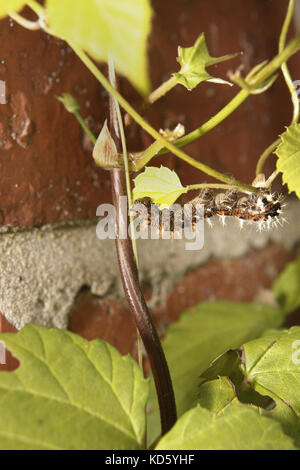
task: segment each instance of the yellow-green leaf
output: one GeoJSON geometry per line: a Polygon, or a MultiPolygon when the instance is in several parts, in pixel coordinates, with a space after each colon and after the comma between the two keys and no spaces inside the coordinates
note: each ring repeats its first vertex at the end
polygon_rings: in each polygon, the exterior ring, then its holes
{"type": "Polygon", "coordinates": [[[278,277],[273,284],[272,289],[281,307],[286,313],[290,313],[296,310],[300,305],[300,288],[299,290],[300,282],[300,257],[298,259],[288,264],[282,273],[278,277]]]}
{"type": "Polygon", "coordinates": [[[141,199],[148,196],[155,204],[158,204],[160,209],[169,208],[177,199],[181,195],[187,192],[187,188],[183,187],[177,174],[168,168],[161,166],[160,168],[152,167],[146,167],[144,172],[137,176],[134,181],[135,185],[133,192],[134,200],[141,199]]]}
{"type": "Polygon", "coordinates": [[[159,441],[156,450],[297,450],[291,438],[285,435],[279,423],[267,417],[260,416],[258,412],[248,407],[235,406],[230,409],[230,411],[220,416],[205,409],[198,406],[185,413],[177,422],[173,428],[159,441]]]}
{"type": "Polygon", "coordinates": [[[138,90],[144,94],[149,92],[149,82],[147,68],[147,38],[150,32],[152,13],[149,0],[46,0],[48,21],[51,29],[58,36],[75,43],[87,52],[96,60],[107,61],[110,55],[113,59],[118,72],[127,77],[138,90]]]}
{"type": "Polygon", "coordinates": [[[27,3],[23,0],[0,0],[0,18],[6,17],[9,13],[13,12],[17,12],[21,10],[26,4],[27,3]]]}
{"type": "Polygon", "coordinates": [[[67,331],[43,328],[35,325],[28,325],[16,334],[1,334],[0,338],[21,362],[20,367],[11,373],[0,372],[0,449],[9,450],[55,450],[59,449],[72,450],[100,450],[115,449],[132,450],[141,448],[145,427],[145,406],[148,393],[148,386],[136,362],[129,356],[122,356],[115,348],[101,340],[88,341],[67,331]]]}
{"type": "Polygon", "coordinates": [[[181,66],[180,72],[173,74],[178,82],[190,90],[194,88],[203,81],[207,81],[216,83],[232,85],[231,83],[219,78],[215,78],[206,71],[206,67],[235,57],[238,54],[232,54],[217,58],[213,58],[209,53],[207,47],[204,33],[202,33],[192,47],[185,48],[179,47],[178,50],[178,56],[177,60],[181,66]]]}
{"type": "MultiPolygon", "coordinates": [[[[264,304],[256,303],[240,303],[224,301],[197,304],[193,310],[185,312],[177,323],[172,324],[168,329],[165,338],[162,342],[168,363],[175,393],[178,416],[193,406],[197,401],[200,377],[209,366],[213,360],[228,349],[234,349],[241,346],[244,342],[259,337],[265,329],[279,326],[284,321],[284,315],[281,310],[264,304]]],[[[159,417],[155,389],[151,380],[149,406],[152,410],[148,417],[148,426],[147,437],[151,445],[159,434],[159,417]]]]}
{"type": "Polygon", "coordinates": [[[277,164],[277,168],[282,174],[282,181],[288,185],[289,192],[295,191],[296,195],[300,198],[300,124],[296,123],[287,128],[287,130],[280,136],[281,142],[275,152],[278,157],[277,164]]]}

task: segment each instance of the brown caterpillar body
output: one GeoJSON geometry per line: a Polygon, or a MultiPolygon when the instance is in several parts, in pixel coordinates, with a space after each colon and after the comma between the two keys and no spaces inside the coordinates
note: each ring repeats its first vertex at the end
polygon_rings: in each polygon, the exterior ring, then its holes
{"type": "MultiPolygon", "coordinates": [[[[244,222],[257,223],[259,230],[279,224],[282,212],[282,205],[283,197],[266,189],[260,189],[258,193],[254,193],[244,196],[239,196],[238,190],[230,190],[225,193],[218,193],[216,196],[211,189],[203,189],[198,196],[189,202],[192,208],[188,222],[194,228],[199,218],[196,209],[198,204],[203,205],[204,211],[203,218],[210,223],[210,218],[217,215],[221,218],[224,225],[227,217],[236,217],[242,226],[244,222]]],[[[136,203],[143,204],[146,209],[146,215],[145,225],[152,225],[155,219],[154,227],[161,232],[168,230],[172,233],[183,229],[185,221],[187,224],[187,218],[184,218],[184,210],[177,211],[176,217],[171,210],[167,209],[159,210],[158,206],[147,200],[146,202],[136,201],[136,203]],[[169,220],[168,224],[165,220],[169,220]]],[[[141,215],[141,211],[137,211],[137,215],[141,215]]]]}

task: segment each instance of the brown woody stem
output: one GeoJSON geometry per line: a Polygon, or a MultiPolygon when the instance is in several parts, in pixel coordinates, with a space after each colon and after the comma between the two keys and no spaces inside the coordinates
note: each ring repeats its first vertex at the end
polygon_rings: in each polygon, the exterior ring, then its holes
{"type": "MultiPolygon", "coordinates": [[[[124,210],[121,198],[127,195],[126,188],[125,174],[123,169],[114,169],[110,171],[112,184],[113,199],[116,210],[116,245],[119,265],[124,291],[137,327],[140,334],[150,362],[155,383],[160,411],[162,434],[164,434],[170,430],[175,423],[177,418],[175,399],[170,375],[166,359],[156,330],[146,304],[140,285],[138,277],[138,273],[133,251],[132,243],[127,234],[124,233],[124,227],[128,227],[128,207],[124,210]]],[[[110,131],[119,151],[121,150],[120,133],[115,104],[115,98],[110,95],[110,131]]],[[[116,83],[111,84],[116,88],[116,83]]]]}

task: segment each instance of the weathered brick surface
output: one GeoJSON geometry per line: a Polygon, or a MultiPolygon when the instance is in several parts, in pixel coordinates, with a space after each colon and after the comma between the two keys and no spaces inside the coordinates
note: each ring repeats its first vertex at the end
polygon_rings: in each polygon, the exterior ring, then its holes
{"type": "MultiPolygon", "coordinates": [[[[254,251],[241,259],[218,261],[210,261],[201,267],[186,274],[174,287],[172,291],[168,296],[164,305],[160,305],[151,312],[159,332],[163,335],[167,326],[178,319],[182,312],[192,307],[197,303],[202,301],[225,300],[249,302],[255,300],[270,301],[269,295],[262,297],[264,289],[269,289],[275,279],[287,263],[295,257],[295,253],[289,252],[278,246],[274,245],[262,251],[254,251]]],[[[129,311],[124,302],[113,299],[107,299],[104,303],[100,303],[87,291],[80,295],[70,318],[69,329],[74,332],[81,335],[90,340],[99,337],[104,339],[112,344],[124,353],[131,352],[134,356],[136,351],[135,336],[135,327],[129,311]]],[[[146,299],[151,300],[151,292],[145,287],[146,299]]],[[[300,323],[298,317],[294,317],[293,324],[300,323]]]]}

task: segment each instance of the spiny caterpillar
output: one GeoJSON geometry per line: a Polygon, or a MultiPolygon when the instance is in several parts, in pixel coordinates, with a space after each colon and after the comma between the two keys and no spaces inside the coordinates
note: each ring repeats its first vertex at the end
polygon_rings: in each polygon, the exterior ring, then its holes
{"type": "MultiPolygon", "coordinates": [[[[255,223],[260,231],[265,228],[269,229],[273,226],[277,227],[277,223],[281,224],[282,207],[283,196],[271,192],[265,188],[258,188],[258,192],[249,194],[242,197],[236,189],[232,189],[224,193],[219,193],[215,196],[211,189],[204,188],[197,197],[189,202],[192,209],[190,213],[189,223],[194,227],[199,219],[196,209],[196,205],[203,205],[203,218],[211,225],[210,219],[214,216],[219,216],[224,226],[226,217],[235,217],[239,220],[241,228],[245,222],[250,223],[255,223]]],[[[137,209],[136,212],[139,217],[144,216],[144,225],[153,226],[160,232],[168,230],[173,234],[183,229],[184,224],[187,220],[184,216],[183,206],[174,217],[174,212],[168,209],[159,210],[158,206],[147,200],[146,202],[136,201],[144,206],[146,211],[137,209]]]]}

